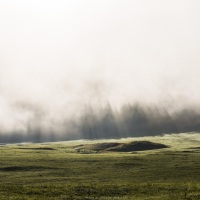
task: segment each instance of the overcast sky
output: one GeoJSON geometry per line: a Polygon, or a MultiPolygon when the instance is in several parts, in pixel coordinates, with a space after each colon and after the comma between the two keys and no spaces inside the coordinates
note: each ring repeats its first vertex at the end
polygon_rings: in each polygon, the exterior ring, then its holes
{"type": "Polygon", "coordinates": [[[176,101],[178,106],[184,102],[195,104],[200,100],[200,6],[200,0],[75,0],[0,0],[0,121],[1,128],[10,123],[10,127],[15,126],[20,121],[26,121],[29,117],[32,107],[37,106],[39,110],[47,110],[53,117],[57,113],[61,117],[75,108],[79,105],[85,104],[95,104],[109,101],[113,106],[136,101],[151,102],[176,101]]]}

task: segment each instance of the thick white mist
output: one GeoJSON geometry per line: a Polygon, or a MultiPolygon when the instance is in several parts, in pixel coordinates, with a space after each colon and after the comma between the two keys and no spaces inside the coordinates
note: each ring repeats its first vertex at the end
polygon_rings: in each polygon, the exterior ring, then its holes
{"type": "Polygon", "coordinates": [[[80,112],[85,104],[98,105],[104,105],[107,101],[114,107],[119,107],[123,104],[135,102],[173,105],[173,109],[191,104],[196,106],[200,99],[200,56],[200,17],[199,10],[200,2],[196,0],[162,0],[133,0],[109,0],[93,1],[71,0],[67,1],[61,0],[56,1],[38,0],[33,1],[17,0],[1,0],[0,5],[0,129],[5,132],[10,132],[14,130],[26,131],[28,122],[40,119],[43,127],[53,126],[52,123],[59,124],[68,118],[74,117],[80,112]]]}

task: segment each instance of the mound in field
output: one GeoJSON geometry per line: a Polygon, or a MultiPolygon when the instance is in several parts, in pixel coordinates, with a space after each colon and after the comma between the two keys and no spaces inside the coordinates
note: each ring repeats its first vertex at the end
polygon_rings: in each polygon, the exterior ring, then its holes
{"type": "Polygon", "coordinates": [[[115,147],[113,147],[106,150],[108,151],[112,151],[123,152],[140,151],[151,150],[158,149],[167,148],[169,147],[163,144],[150,142],[148,141],[136,141],[134,142],[121,144],[115,147]]]}
{"type": "Polygon", "coordinates": [[[148,141],[133,141],[135,142],[125,143],[113,143],[115,142],[107,143],[87,144],[82,146],[82,147],[78,149],[79,153],[82,149],[83,151],[85,150],[101,152],[105,151],[122,152],[123,152],[142,151],[160,149],[165,148],[169,148],[169,147],[163,144],[150,142],[148,141]]]}

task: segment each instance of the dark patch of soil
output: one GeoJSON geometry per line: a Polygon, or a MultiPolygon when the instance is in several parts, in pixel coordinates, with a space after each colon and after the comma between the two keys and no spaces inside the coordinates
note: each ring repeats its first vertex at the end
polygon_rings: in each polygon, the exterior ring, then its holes
{"type": "Polygon", "coordinates": [[[111,151],[124,152],[139,151],[152,150],[158,149],[167,148],[169,147],[163,144],[158,143],[154,143],[147,141],[137,141],[135,142],[128,143],[126,144],[122,144],[116,147],[107,149],[107,151],[111,151]]]}
{"type": "Polygon", "coordinates": [[[169,147],[163,144],[150,142],[148,141],[134,141],[136,142],[124,143],[104,143],[90,144],[84,145],[79,149],[79,152],[86,150],[97,151],[107,151],[120,152],[124,152],[141,151],[152,150],[165,148],[169,148],[169,147]]]}

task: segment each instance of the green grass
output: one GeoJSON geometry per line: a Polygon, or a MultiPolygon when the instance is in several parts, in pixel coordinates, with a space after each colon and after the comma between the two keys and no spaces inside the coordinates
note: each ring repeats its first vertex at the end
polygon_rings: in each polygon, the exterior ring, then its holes
{"type": "Polygon", "coordinates": [[[15,200],[20,199],[41,200],[54,199],[58,200],[73,199],[122,199],[126,200],[131,199],[137,200],[150,199],[154,200],[159,199],[180,199],[195,200],[200,199],[200,147],[200,134],[194,133],[188,134],[176,134],[159,137],[132,138],[116,140],[81,141],[59,142],[53,143],[10,145],[0,146],[0,199],[4,200],[15,200]],[[88,150],[78,153],[74,146],[106,142],[121,142],[140,141],[143,140],[160,143],[170,146],[170,148],[156,150],[133,152],[124,153],[120,152],[97,152],[88,150]]]}

